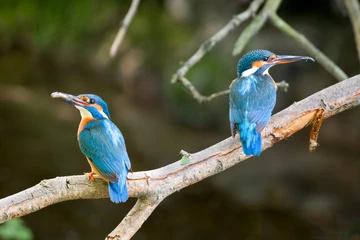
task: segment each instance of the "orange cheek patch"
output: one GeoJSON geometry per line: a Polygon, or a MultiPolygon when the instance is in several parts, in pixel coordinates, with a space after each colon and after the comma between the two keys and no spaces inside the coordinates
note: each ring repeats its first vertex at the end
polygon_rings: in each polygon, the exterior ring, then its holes
{"type": "Polygon", "coordinates": [[[103,109],[100,105],[94,104],[93,106],[100,112],[104,111],[103,110],[103,109]]]}
{"type": "Polygon", "coordinates": [[[260,68],[266,63],[263,61],[256,61],[252,63],[252,67],[259,68],[260,68]]]}

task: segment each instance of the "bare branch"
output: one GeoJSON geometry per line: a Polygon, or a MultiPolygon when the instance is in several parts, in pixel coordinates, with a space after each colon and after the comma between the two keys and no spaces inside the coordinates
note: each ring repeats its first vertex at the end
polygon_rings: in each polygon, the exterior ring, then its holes
{"type": "Polygon", "coordinates": [[[213,48],[216,44],[222,40],[232,31],[242,23],[251,17],[259,8],[264,1],[265,0],[254,0],[250,5],[247,10],[235,16],[221,29],[214,35],[209,39],[203,43],[201,45],[197,52],[186,61],[181,68],[179,68],[175,74],[171,77],[171,83],[175,83],[182,80],[182,79],[191,67],[201,60],[203,56],[213,48]]]}
{"type": "MultiPolygon", "coordinates": [[[[195,99],[200,103],[204,103],[209,102],[218,97],[229,94],[230,90],[229,89],[214,93],[208,96],[204,96],[199,93],[195,87],[189,80],[184,77],[181,77],[181,80],[184,86],[189,89],[189,90],[192,94],[194,98],[195,99]]],[[[283,80],[283,81],[277,83],[277,85],[279,89],[285,91],[283,92],[287,92],[289,85],[286,81],[283,80]]]]}
{"type": "Polygon", "coordinates": [[[354,35],[355,35],[355,40],[357,48],[359,60],[360,62],[360,5],[358,0],[345,0],[345,4],[349,13],[349,16],[352,23],[354,35]]]}
{"type": "Polygon", "coordinates": [[[161,202],[163,199],[163,197],[152,196],[145,198],[139,198],[134,206],[131,210],[116,228],[108,235],[106,239],[110,240],[127,240],[131,239],[134,234],[139,230],[142,225],[161,202]]]}
{"type": "Polygon", "coordinates": [[[234,56],[240,54],[243,50],[251,38],[256,35],[259,31],[264,25],[266,21],[267,17],[267,16],[263,11],[256,16],[253,20],[243,31],[240,36],[235,43],[234,49],[233,50],[233,54],[234,56]]]}
{"type": "Polygon", "coordinates": [[[123,40],[127,30],[132,20],[132,19],[136,12],[139,4],[140,2],[140,0],[132,0],[132,2],[127,14],[126,15],[124,19],[121,23],[121,25],[113,43],[110,49],[110,55],[111,57],[115,57],[117,53],[118,49],[121,44],[123,40]]]}
{"type": "Polygon", "coordinates": [[[278,88],[283,91],[286,92],[287,92],[290,85],[284,80],[280,82],[278,82],[276,83],[278,88]]]}
{"type": "MultiPolygon", "coordinates": [[[[240,54],[251,38],[257,34],[259,30],[263,27],[266,21],[270,18],[273,25],[286,34],[293,38],[308,51],[310,55],[314,57],[323,67],[339,81],[340,81],[349,77],[331,60],[311,43],[306,37],[299,33],[278,16],[276,12],[283,0],[267,0],[262,10],[244,30],[235,44],[233,55],[240,54]]],[[[189,69],[195,65],[206,53],[212,49],[215,44],[227,36],[230,31],[251,16],[250,13],[255,13],[262,3],[263,1],[254,0],[248,10],[240,14],[221,29],[221,30],[208,40],[203,43],[195,54],[172,76],[171,83],[180,82],[190,91],[194,98],[200,103],[208,102],[220,96],[228,94],[230,90],[224,90],[220,92],[214,93],[208,96],[203,96],[189,80],[185,76],[189,69]],[[237,24],[233,22],[236,19],[241,17],[242,21],[237,24]]],[[[279,86],[282,90],[287,91],[288,84],[279,86]]]]}
{"type": "Polygon", "coordinates": [[[275,13],[279,7],[282,1],[283,0],[267,0],[267,1],[260,13],[255,17],[249,25],[245,28],[236,42],[234,47],[233,54],[234,56],[239,54],[242,52],[246,45],[252,37],[256,35],[258,32],[264,25],[267,20],[268,16],[275,13]]]}
{"type": "MultiPolygon", "coordinates": [[[[231,167],[249,157],[243,154],[238,136],[234,139],[230,137],[208,148],[196,153],[191,154],[190,161],[187,165],[182,165],[181,160],[158,169],[142,172],[128,173],[128,183],[129,195],[140,199],[131,211],[115,230],[108,236],[117,239],[129,239],[141,226],[151,213],[162,200],[171,194],[231,167]],[[134,228],[129,228],[130,224],[134,228]]],[[[323,109],[322,115],[323,120],[360,104],[360,74],[327,88],[312,95],[301,101],[294,104],[273,116],[264,131],[263,138],[263,150],[267,149],[277,142],[290,136],[310,124],[316,117],[319,110],[323,109]],[[325,102],[327,108],[323,107],[325,102]]],[[[53,204],[63,201],[77,199],[101,198],[108,197],[107,184],[99,178],[93,183],[85,176],[69,176],[45,180],[26,190],[0,200],[0,223],[34,212],[53,204]]]]}
{"type": "Polygon", "coordinates": [[[294,29],[276,14],[270,16],[272,24],[280,30],[295,40],[307,50],[310,56],[311,56],[318,62],[331,74],[339,81],[341,81],[348,78],[348,76],[330,59],[312,44],[305,36],[298,32],[294,29]]]}
{"type": "Polygon", "coordinates": [[[180,79],[183,85],[190,91],[193,96],[193,98],[197,100],[199,103],[203,103],[208,102],[212,100],[217,97],[228,94],[229,92],[229,90],[224,90],[220,92],[212,94],[208,96],[204,96],[199,93],[195,87],[189,80],[184,77],[180,77],[180,79]]]}

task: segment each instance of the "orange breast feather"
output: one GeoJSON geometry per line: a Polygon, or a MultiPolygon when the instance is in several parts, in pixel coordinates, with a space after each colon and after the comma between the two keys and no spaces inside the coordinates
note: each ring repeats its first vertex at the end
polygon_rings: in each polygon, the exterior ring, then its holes
{"type": "Polygon", "coordinates": [[[79,136],[80,132],[84,129],[85,125],[87,124],[92,120],[94,119],[91,118],[82,118],[82,120],[80,122],[78,129],[77,135],[79,136]]]}

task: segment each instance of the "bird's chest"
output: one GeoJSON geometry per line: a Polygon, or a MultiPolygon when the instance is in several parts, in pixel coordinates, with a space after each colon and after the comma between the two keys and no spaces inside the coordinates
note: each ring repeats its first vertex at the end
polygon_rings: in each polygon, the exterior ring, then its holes
{"type": "Polygon", "coordinates": [[[77,134],[79,140],[80,133],[84,130],[84,128],[90,124],[93,125],[92,122],[95,121],[94,119],[86,117],[85,117],[81,119],[78,129],[77,134]]]}
{"type": "Polygon", "coordinates": [[[78,137],[78,141],[80,149],[85,155],[90,155],[87,153],[92,152],[101,152],[101,147],[99,144],[98,131],[97,132],[96,128],[91,128],[85,127],[79,132],[78,137]]]}
{"type": "Polygon", "coordinates": [[[81,149],[83,153],[87,153],[90,151],[99,153],[105,151],[105,149],[117,148],[121,143],[122,137],[120,133],[114,125],[106,121],[102,120],[95,120],[91,121],[82,127],[78,134],[78,141],[81,149]]]}
{"type": "Polygon", "coordinates": [[[99,120],[90,120],[83,119],[80,123],[78,130],[78,135],[77,135],[80,148],[81,149],[83,153],[88,152],[89,150],[97,152],[101,152],[101,147],[108,138],[106,136],[106,130],[99,120]]]}

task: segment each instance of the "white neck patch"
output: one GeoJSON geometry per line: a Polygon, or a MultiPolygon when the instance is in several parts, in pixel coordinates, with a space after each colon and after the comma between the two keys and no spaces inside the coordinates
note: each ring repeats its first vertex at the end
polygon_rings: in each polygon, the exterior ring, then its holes
{"type": "Polygon", "coordinates": [[[259,68],[255,66],[253,66],[253,67],[249,69],[242,72],[241,77],[247,77],[255,73],[259,68]]]}
{"type": "MultiPolygon", "coordinates": [[[[81,117],[84,118],[94,118],[90,112],[84,108],[79,106],[76,106],[75,104],[75,106],[80,112],[81,117]]],[[[99,112],[104,118],[108,119],[107,115],[102,111],[99,111],[99,112]]]]}
{"type": "Polygon", "coordinates": [[[102,116],[107,119],[108,119],[108,117],[103,111],[99,111],[102,116]]]}
{"type": "Polygon", "coordinates": [[[268,68],[261,74],[264,75],[269,75],[268,70],[269,72],[269,68],[268,68]]]}

